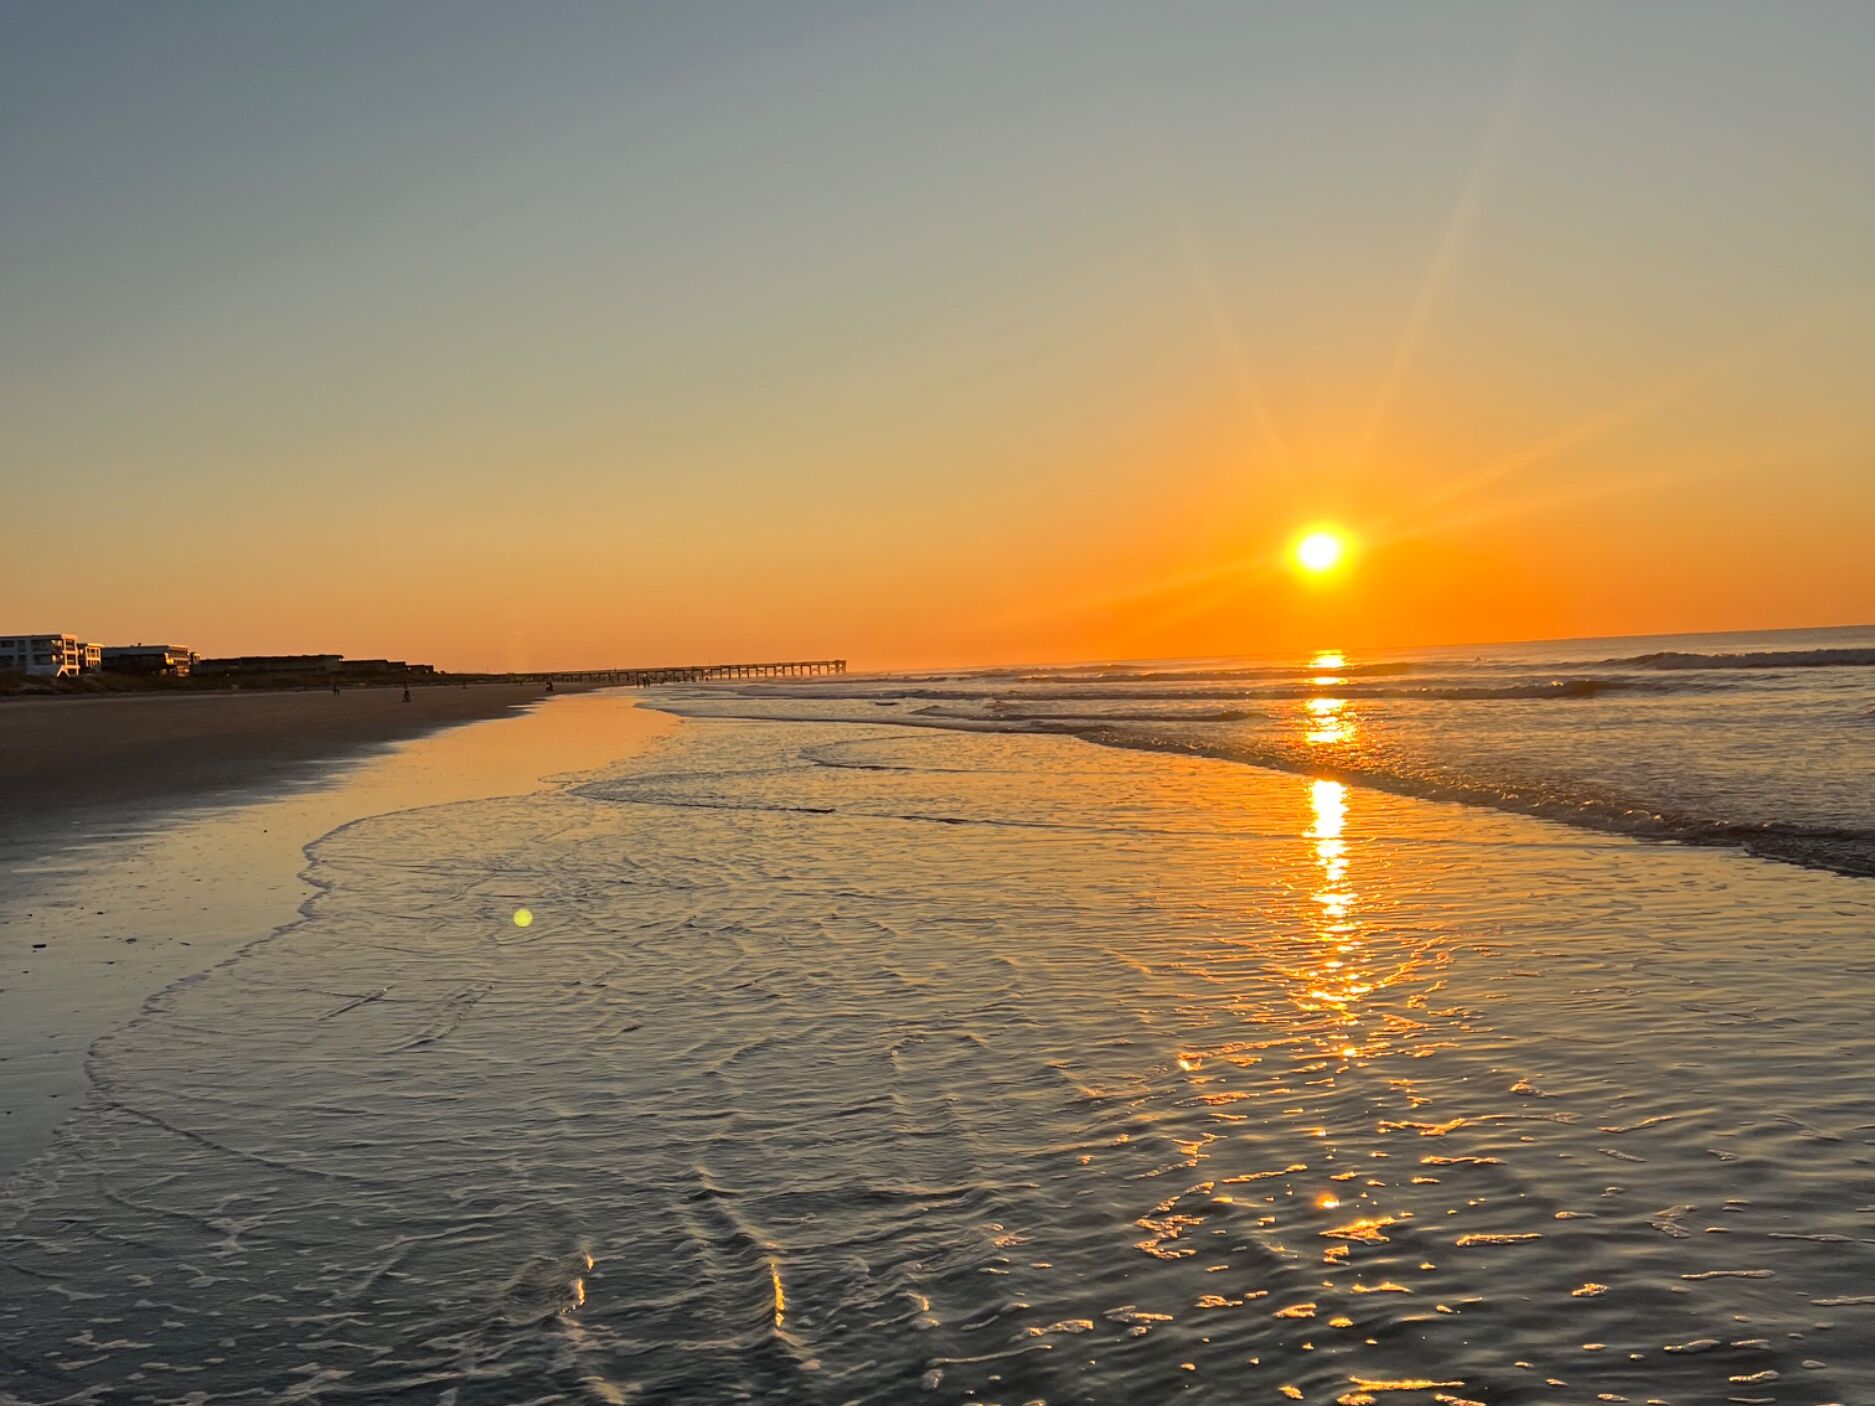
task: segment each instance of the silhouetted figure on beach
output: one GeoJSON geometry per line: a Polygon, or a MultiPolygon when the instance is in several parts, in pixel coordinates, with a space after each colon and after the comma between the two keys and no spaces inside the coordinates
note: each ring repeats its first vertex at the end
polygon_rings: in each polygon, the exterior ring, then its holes
{"type": "Polygon", "coordinates": [[[411,689],[407,683],[403,690],[402,701],[409,704],[412,700],[411,689]]]}
{"type": "Polygon", "coordinates": [[[335,679],[332,684],[332,692],[334,696],[339,695],[341,691],[339,682],[335,679]]]}
{"type": "Polygon", "coordinates": [[[554,692],[554,682],[550,679],[546,682],[546,691],[550,693],[554,692]]]}

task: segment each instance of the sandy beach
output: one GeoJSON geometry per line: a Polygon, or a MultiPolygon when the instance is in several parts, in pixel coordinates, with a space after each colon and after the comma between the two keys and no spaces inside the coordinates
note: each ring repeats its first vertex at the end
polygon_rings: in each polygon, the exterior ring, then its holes
{"type": "Polygon", "coordinates": [[[495,685],[414,688],[406,705],[401,686],[309,691],[0,700],[0,867],[84,840],[100,827],[110,830],[177,806],[211,804],[286,784],[314,780],[334,764],[363,757],[391,743],[464,723],[507,715],[542,699],[541,685],[495,685]]]}
{"type": "Polygon", "coordinates": [[[133,1018],[148,998],[292,922],[314,889],[302,875],[309,843],[360,818],[531,790],[546,776],[583,771],[628,754],[675,727],[673,719],[637,708],[631,695],[492,687],[419,691],[408,709],[390,697],[301,694],[29,704],[0,712],[0,719],[27,718],[29,727],[1,732],[8,820],[30,827],[0,868],[0,1181],[43,1151],[58,1125],[85,1100],[85,1054],[99,1036],[133,1018]],[[74,794],[55,798],[57,827],[39,821],[39,797],[47,787],[70,775],[74,794]]]}

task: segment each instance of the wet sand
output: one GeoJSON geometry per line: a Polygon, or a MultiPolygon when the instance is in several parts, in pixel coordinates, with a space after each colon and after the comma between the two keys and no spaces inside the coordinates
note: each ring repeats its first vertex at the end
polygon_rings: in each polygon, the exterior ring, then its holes
{"type": "MultiPolygon", "coordinates": [[[[1779,1406],[1875,1401],[1875,1299],[1868,1287],[1874,891],[1860,879],[1364,790],[1343,782],[1045,736],[693,718],[622,767],[525,795],[382,814],[328,833],[306,853],[317,892],[297,925],[157,997],[93,1045],[86,1104],[0,1196],[0,1401],[240,1399],[725,1402],[1303,1402],[1313,1406],[1747,1401],[1779,1406]]],[[[167,867],[127,902],[181,901],[198,869],[167,867]]],[[[480,729],[507,739],[601,697],[480,729]]],[[[202,840],[215,867],[233,862],[220,834],[202,840]]]]}
{"type": "Polygon", "coordinates": [[[537,690],[493,687],[418,691],[410,707],[376,697],[285,694],[216,699],[49,702],[37,722],[43,756],[4,733],[7,819],[26,830],[0,863],[0,1182],[44,1151],[54,1132],[88,1096],[85,1061],[94,1040],[130,1020],[153,994],[220,962],[293,920],[314,890],[303,875],[308,844],[362,818],[532,790],[548,776],[581,772],[629,754],[677,726],[675,719],[638,709],[632,695],[598,692],[542,698],[537,690]],[[44,774],[71,767],[80,795],[59,814],[59,836],[49,843],[32,808],[37,797],[11,768],[22,757],[44,774]],[[83,761],[85,747],[116,744],[130,774],[113,796],[109,767],[83,761]],[[210,753],[222,735],[202,730],[206,723],[223,723],[233,762],[189,769],[180,758],[210,753]],[[308,724],[269,754],[269,729],[284,719],[308,724]],[[437,729],[432,735],[388,741],[382,728],[437,729]],[[320,719],[322,703],[350,711],[320,719]]]}
{"type": "Polygon", "coordinates": [[[402,702],[402,687],[354,687],[337,694],[319,691],[0,700],[0,867],[86,840],[98,827],[110,828],[178,806],[218,803],[265,788],[315,779],[334,762],[359,759],[393,742],[463,723],[510,714],[543,698],[543,686],[498,684],[463,687],[433,686],[413,688],[411,703],[402,702]]]}

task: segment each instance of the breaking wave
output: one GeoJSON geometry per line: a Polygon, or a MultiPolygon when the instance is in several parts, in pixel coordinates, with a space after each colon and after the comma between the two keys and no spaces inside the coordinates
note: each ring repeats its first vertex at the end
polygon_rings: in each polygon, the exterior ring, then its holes
{"type": "MultiPolygon", "coordinates": [[[[863,696],[874,701],[977,701],[986,703],[1067,701],[1100,702],[1268,700],[1291,701],[1318,696],[1328,691],[1339,697],[1466,701],[1592,698],[1608,692],[1633,691],[1660,693],[1694,691],[1712,686],[1695,682],[1599,677],[1576,677],[1496,683],[1430,683],[1420,686],[1349,683],[1338,677],[1334,683],[1284,682],[1223,687],[1210,682],[1180,686],[1119,687],[1116,679],[1064,686],[1058,683],[1024,686],[1014,693],[1006,685],[979,684],[975,687],[873,686],[863,696]]],[[[831,690],[809,686],[761,690],[762,697],[826,698],[831,690]]]]}
{"type": "Polygon", "coordinates": [[[1738,848],[1756,856],[1858,876],[1875,876],[1875,827],[1824,826],[1772,820],[1746,821],[1645,806],[1616,795],[1596,795],[1562,785],[1549,786],[1392,765],[1351,761],[1327,762],[1304,751],[1276,744],[1205,739],[1112,727],[1060,727],[1096,744],[1219,759],[1290,772],[1323,776],[1418,799],[1481,806],[1628,837],[1738,848]]]}
{"type": "Polygon", "coordinates": [[[1714,653],[1663,651],[1603,661],[1610,664],[1665,670],[1705,670],[1774,669],[1875,666],[1875,648],[1824,648],[1824,649],[1714,653]]]}

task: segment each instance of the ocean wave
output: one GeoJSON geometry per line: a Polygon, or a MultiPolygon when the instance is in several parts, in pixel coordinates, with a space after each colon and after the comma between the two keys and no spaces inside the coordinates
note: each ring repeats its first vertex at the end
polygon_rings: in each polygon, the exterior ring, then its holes
{"type": "MultiPolygon", "coordinates": [[[[1209,758],[1350,783],[1413,798],[1467,805],[1524,815],[1607,834],[1741,850],[1757,856],[1855,876],[1875,876],[1875,826],[1817,823],[1702,812],[1692,804],[1617,794],[1559,777],[1546,781],[1515,775],[1495,776],[1402,754],[1332,755],[1245,727],[1207,732],[1204,725],[1253,719],[1248,710],[1164,712],[1136,709],[1120,712],[1048,712],[1024,709],[1005,701],[981,710],[942,706],[970,701],[953,696],[885,719],[855,707],[848,715],[822,709],[777,710],[744,693],[748,712],[670,702],[659,705],[682,715],[744,718],[774,722],[865,724],[961,731],[1052,734],[1130,750],[1209,758]]],[[[823,701],[864,704],[864,699],[823,701]]]]}
{"type": "Polygon", "coordinates": [[[1156,712],[1143,710],[1088,713],[1025,711],[1013,706],[994,707],[987,711],[959,711],[934,703],[912,711],[919,717],[981,721],[987,717],[996,721],[1034,721],[1051,723],[1082,722],[1097,724],[1129,723],[1160,724],[1231,723],[1270,717],[1267,711],[1237,708],[1227,709],[1156,712]]]}
{"type": "MultiPolygon", "coordinates": [[[[1585,667],[1583,661],[1478,657],[1474,659],[1405,659],[1346,663],[1330,668],[1299,660],[1281,663],[1201,664],[1187,668],[1107,663],[951,675],[956,682],[997,680],[1026,685],[1071,684],[1178,683],[1188,684],[1287,679],[1314,673],[1350,678],[1385,678],[1424,674],[1446,674],[1509,668],[1518,672],[1561,673],[1585,667]]],[[[1721,670],[1875,666],[1875,647],[1865,645],[1773,650],[1714,652],[1666,650],[1598,659],[1590,667],[1625,667],[1655,670],[1721,670]]],[[[935,681],[938,676],[928,674],[918,681],[935,681]]]]}
{"type": "Polygon", "coordinates": [[[1288,678],[1300,673],[1332,674],[1343,677],[1389,677],[1450,666],[1425,662],[1390,661],[1361,664],[1345,664],[1331,668],[1307,664],[1249,665],[1228,668],[1152,669],[1125,666],[1071,667],[1026,672],[1010,676],[1015,683],[1040,684],[1067,682],[1108,683],[1135,682],[1209,682],[1272,677],[1288,678]]]}
{"type": "Polygon", "coordinates": [[[1585,699],[1612,692],[1672,693],[1707,690],[1714,686],[1693,681],[1583,676],[1484,683],[1433,681],[1414,685],[1348,682],[1339,678],[1333,683],[1288,682],[1230,687],[1123,687],[1099,684],[1052,686],[949,688],[863,686],[850,689],[751,688],[744,691],[749,697],[888,702],[978,703],[998,712],[1040,702],[1191,702],[1294,701],[1322,697],[1443,701],[1585,699]]]}
{"type": "Polygon", "coordinates": [[[1630,801],[1557,786],[1439,772],[1419,772],[1381,762],[1326,762],[1318,755],[1298,753],[1274,743],[1165,734],[1125,728],[1066,726],[1059,729],[1094,743],[1137,750],[1207,757],[1339,780],[1413,798],[1473,805],[1635,838],[1741,849],[1758,856],[1856,876],[1875,876],[1875,829],[1775,821],[1750,821],[1642,806],[1630,801]]]}
{"type": "Polygon", "coordinates": [[[1821,648],[1819,649],[1723,653],[1665,651],[1600,661],[1605,664],[1664,670],[1716,670],[1842,667],[1875,667],[1875,648],[1821,648]]]}

